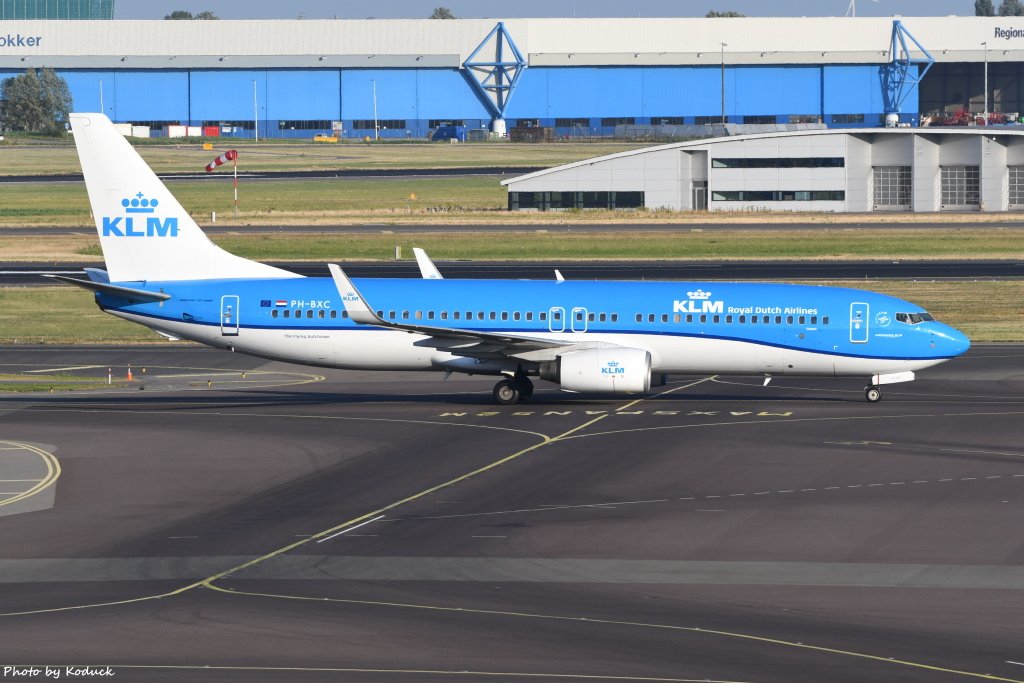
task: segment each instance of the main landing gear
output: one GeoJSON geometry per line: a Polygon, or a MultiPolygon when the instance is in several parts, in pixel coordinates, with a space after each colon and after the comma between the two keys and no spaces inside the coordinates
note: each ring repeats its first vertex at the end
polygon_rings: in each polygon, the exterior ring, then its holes
{"type": "Polygon", "coordinates": [[[881,391],[877,385],[873,385],[865,388],[865,397],[867,401],[871,403],[875,403],[881,400],[881,391]]]}
{"type": "Polygon", "coordinates": [[[505,405],[510,405],[528,400],[532,397],[534,386],[531,380],[522,371],[518,371],[514,377],[510,379],[504,379],[498,382],[495,386],[492,393],[494,399],[498,404],[505,405]]]}

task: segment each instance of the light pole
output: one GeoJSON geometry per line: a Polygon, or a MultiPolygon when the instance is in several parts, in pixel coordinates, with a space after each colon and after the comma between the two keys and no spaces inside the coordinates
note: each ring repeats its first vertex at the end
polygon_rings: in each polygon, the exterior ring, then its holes
{"type": "Polygon", "coordinates": [[[721,44],[721,122],[724,126],[726,122],[726,109],[725,86],[725,62],[724,51],[727,43],[722,42],[721,44]]]}
{"type": "Polygon", "coordinates": [[[374,128],[375,134],[374,139],[377,140],[379,139],[379,130],[377,110],[377,101],[376,94],[375,79],[371,79],[372,91],[373,106],[374,128]]]}
{"type": "Polygon", "coordinates": [[[98,81],[99,87],[99,96],[100,112],[105,114],[104,104],[103,87],[103,83],[102,79],[98,81]]]}
{"type": "Polygon", "coordinates": [[[254,110],[254,141],[258,143],[258,104],[257,87],[256,80],[253,80],[254,110]]]}
{"type": "Polygon", "coordinates": [[[987,41],[980,44],[984,47],[984,104],[983,115],[986,126],[988,122],[988,97],[989,93],[988,84],[988,71],[987,48],[987,41]]]}

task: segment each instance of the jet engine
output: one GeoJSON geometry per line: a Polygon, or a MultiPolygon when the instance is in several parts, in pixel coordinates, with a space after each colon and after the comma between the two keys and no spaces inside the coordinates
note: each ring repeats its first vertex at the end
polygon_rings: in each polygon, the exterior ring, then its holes
{"type": "Polygon", "coordinates": [[[563,389],[576,392],[640,393],[649,391],[651,384],[651,354],[646,350],[622,347],[605,347],[573,351],[560,355],[554,361],[541,364],[540,377],[560,384],[563,389]]]}

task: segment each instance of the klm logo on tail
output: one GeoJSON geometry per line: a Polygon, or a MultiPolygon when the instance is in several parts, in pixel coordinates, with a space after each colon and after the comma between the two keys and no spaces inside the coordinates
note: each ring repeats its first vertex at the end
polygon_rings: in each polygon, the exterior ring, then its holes
{"type": "Polygon", "coordinates": [[[102,237],[176,237],[178,233],[178,217],[169,217],[162,219],[158,217],[144,214],[153,214],[159,205],[159,199],[146,199],[141,191],[131,199],[125,198],[121,202],[127,215],[114,217],[104,216],[102,220],[102,237]]]}

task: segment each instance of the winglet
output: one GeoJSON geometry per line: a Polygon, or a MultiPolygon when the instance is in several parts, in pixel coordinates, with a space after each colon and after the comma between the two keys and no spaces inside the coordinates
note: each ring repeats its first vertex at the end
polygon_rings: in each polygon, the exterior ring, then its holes
{"type": "Polygon", "coordinates": [[[565,280],[564,276],[561,273],[558,269],[555,269],[554,271],[557,283],[558,282],[564,282],[565,280]]]}
{"type": "Polygon", "coordinates": [[[413,251],[423,279],[444,279],[438,270],[435,265],[424,250],[420,248],[414,247],[413,251]]]}
{"type": "Polygon", "coordinates": [[[380,325],[385,324],[370,308],[358,290],[341,268],[335,264],[327,264],[349,317],[355,322],[362,324],[380,325]]]}

